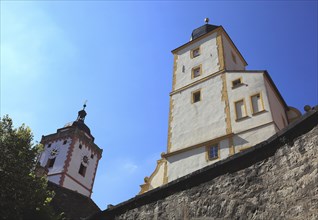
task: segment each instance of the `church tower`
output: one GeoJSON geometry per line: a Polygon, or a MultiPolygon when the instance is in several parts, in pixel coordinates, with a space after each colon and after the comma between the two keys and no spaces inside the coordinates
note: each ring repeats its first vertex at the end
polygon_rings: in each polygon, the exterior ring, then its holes
{"type": "Polygon", "coordinates": [[[44,151],[40,156],[39,162],[42,167],[46,167],[48,170],[47,176],[49,181],[61,186],[72,190],[89,197],[91,196],[95,177],[98,165],[98,163],[102,156],[102,150],[94,142],[94,138],[91,134],[90,130],[84,121],[87,114],[85,110],[85,103],[83,109],[79,111],[77,119],[73,122],[67,124],[62,128],[58,129],[56,133],[50,134],[42,137],[41,142],[44,146],[44,151]]]}
{"type": "Polygon", "coordinates": [[[174,57],[172,90],[170,94],[170,106],[168,128],[167,152],[162,154],[155,171],[150,177],[145,177],[145,182],[140,188],[142,193],[179,178],[204,167],[226,158],[265,140],[273,135],[301,115],[297,109],[288,106],[282,97],[266,70],[246,70],[247,63],[244,58],[223,27],[209,24],[206,18],[206,24],[192,31],[190,41],[172,51],[174,57]]]}

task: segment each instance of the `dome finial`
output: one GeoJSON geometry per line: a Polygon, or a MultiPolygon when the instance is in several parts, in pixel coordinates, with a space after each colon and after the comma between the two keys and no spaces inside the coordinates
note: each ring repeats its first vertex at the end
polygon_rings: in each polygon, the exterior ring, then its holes
{"type": "Polygon", "coordinates": [[[85,118],[85,117],[87,114],[85,110],[87,101],[86,99],[83,105],[83,109],[78,112],[78,116],[76,121],[83,122],[84,122],[85,118]]]}
{"type": "Polygon", "coordinates": [[[87,100],[85,100],[83,106],[83,110],[85,110],[86,106],[87,100]]]}
{"type": "Polygon", "coordinates": [[[205,18],[204,21],[207,25],[209,22],[209,18],[205,18]]]}

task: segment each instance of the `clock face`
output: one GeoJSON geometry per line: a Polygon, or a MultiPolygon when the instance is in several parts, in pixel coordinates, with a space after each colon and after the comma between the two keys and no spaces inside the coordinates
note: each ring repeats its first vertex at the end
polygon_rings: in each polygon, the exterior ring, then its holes
{"type": "Polygon", "coordinates": [[[82,163],[84,166],[88,166],[89,162],[89,159],[87,155],[83,155],[85,156],[82,156],[82,163]]]}
{"type": "Polygon", "coordinates": [[[55,148],[51,150],[50,155],[49,157],[52,158],[56,157],[59,153],[59,149],[57,148],[55,148]]]}

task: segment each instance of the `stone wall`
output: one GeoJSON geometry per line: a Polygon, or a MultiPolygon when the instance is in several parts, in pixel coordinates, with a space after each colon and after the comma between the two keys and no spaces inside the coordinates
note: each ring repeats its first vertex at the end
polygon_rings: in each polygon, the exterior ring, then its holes
{"type": "Polygon", "coordinates": [[[312,111],[267,141],[257,145],[250,149],[179,179],[159,188],[139,196],[92,216],[90,219],[99,219],[132,220],[136,219],[147,220],[163,220],[167,219],[182,220],[242,219],[318,219],[318,111],[312,111]]]}

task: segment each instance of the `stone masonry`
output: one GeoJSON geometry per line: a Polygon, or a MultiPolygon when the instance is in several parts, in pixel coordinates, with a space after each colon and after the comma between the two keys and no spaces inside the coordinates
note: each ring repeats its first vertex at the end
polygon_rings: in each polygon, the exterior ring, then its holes
{"type": "Polygon", "coordinates": [[[91,219],[139,220],[193,220],[232,219],[318,219],[318,112],[315,110],[265,142],[255,146],[245,152],[240,153],[228,159],[177,180],[157,189],[136,197],[123,203],[108,209],[91,217],[91,219]]]}

